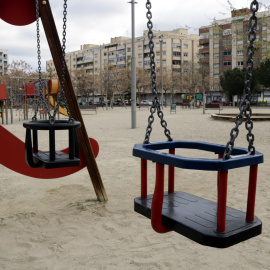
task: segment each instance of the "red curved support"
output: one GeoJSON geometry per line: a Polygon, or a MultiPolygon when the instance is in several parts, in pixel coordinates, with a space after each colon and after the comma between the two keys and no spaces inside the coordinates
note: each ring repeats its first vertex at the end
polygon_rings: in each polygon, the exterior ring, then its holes
{"type": "Polygon", "coordinates": [[[6,22],[10,24],[20,26],[27,25],[33,23],[36,19],[36,15],[35,0],[1,0],[0,3],[0,18],[6,22]]]}
{"type": "MultiPolygon", "coordinates": [[[[25,160],[25,143],[19,139],[7,130],[2,126],[0,124],[0,147],[1,151],[0,158],[0,163],[6,167],[18,173],[31,177],[43,179],[50,179],[63,177],[74,173],[80,170],[85,167],[85,163],[80,152],[81,166],[52,169],[36,168],[32,168],[28,166],[25,160]]],[[[89,138],[95,157],[97,157],[99,150],[99,146],[96,140],[89,138]]],[[[61,152],[68,153],[68,148],[61,150],[61,152]]]]}
{"type": "Polygon", "coordinates": [[[162,211],[164,192],[164,164],[156,163],[156,182],[155,189],[152,201],[151,210],[151,223],[154,230],[159,233],[166,233],[170,231],[171,231],[161,224],[162,216],[162,211]]]}

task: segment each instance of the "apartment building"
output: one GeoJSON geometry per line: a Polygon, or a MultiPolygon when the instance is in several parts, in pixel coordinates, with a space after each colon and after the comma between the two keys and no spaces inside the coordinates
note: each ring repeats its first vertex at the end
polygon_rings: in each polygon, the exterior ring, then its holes
{"type": "Polygon", "coordinates": [[[4,76],[7,72],[8,62],[8,52],[9,51],[0,49],[0,77],[4,76]]]}
{"type": "MultiPolygon", "coordinates": [[[[209,26],[200,28],[199,31],[200,38],[199,43],[201,47],[199,51],[200,55],[200,63],[207,65],[209,64],[210,76],[210,88],[206,96],[207,103],[209,103],[213,100],[227,101],[225,96],[222,92],[219,82],[219,76],[228,69],[232,69],[236,67],[240,68],[243,67],[246,61],[246,54],[248,42],[249,21],[250,15],[250,10],[246,8],[247,9],[233,10],[231,13],[231,18],[215,21],[209,26]]],[[[254,56],[254,67],[258,66],[261,60],[269,56],[270,48],[270,11],[257,12],[258,24],[256,33],[257,38],[255,43],[256,49],[254,56]]]]}
{"type": "MultiPolygon", "coordinates": [[[[168,69],[180,76],[186,72],[190,63],[198,63],[199,43],[199,35],[189,34],[187,29],[180,28],[170,31],[157,31],[153,30],[154,36],[154,46],[156,65],[157,70],[162,66],[163,69],[168,69]]],[[[66,61],[67,65],[70,70],[83,70],[87,73],[96,74],[108,64],[111,64],[117,67],[124,67],[130,63],[132,54],[132,42],[131,38],[125,37],[116,37],[111,39],[111,43],[100,45],[87,44],[81,45],[80,50],[72,52],[66,53],[66,61]]],[[[149,45],[148,32],[144,31],[143,36],[135,38],[135,47],[136,67],[150,69],[150,52],[149,45]]],[[[46,62],[46,72],[55,72],[55,68],[52,60],[46,62]]],[[[175,92],[181,93],[182,89],[175,89],[175,92]]]]}

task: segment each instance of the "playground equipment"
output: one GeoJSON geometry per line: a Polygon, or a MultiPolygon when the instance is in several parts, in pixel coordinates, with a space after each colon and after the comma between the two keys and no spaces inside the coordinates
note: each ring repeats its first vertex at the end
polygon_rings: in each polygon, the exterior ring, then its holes
{"type": "MultiPolygon", "coordinates": [[[[81,114],[77,102],[72,102],[76,99],[70,78],[66,65],[61,62],[65,62],[60,42],[51,9],[49,0],[36,0],[36,6],[34,0],[13,0],[15,1],[4,0],[0,1],[0,18],[9,23],[20,26],[32,23],[39,17],[41,18],[46,36],[59,78],[62,78],[62,73],[64,78],[64,82],[62,86],[65,86],[65,94],[70,113],[76,121],[81,123],[81,127],[77,130],[79,141],[79,145],[82,156],[89,173],[97,196],[100,201],[104,201],[107,200],[107,195],[104,187],[101,178],[95,159],[94,153],[90,144],[81,114]]],[[[35,129],[38,128],[42,128],[44,123],[42,123],[36,127],[31,126],[26,126],[27,129],[32,129],[34,138],[37,135],[35,129]]],[[[54,131],[50,131],[52,139],[54,131]]],[[[66,0],[64,3],[66,9],[66,0]]],[[[30,166],[28,170],[32,170],[30,166]]],[[[48,123],[44,124],[48,126],[48,123]]],[[[34,149],[35,152],[38,149],[34,149]]],[[[58,169],[52,169],[53,171],[58,169]]],[[[39,41],[38,46],[39,48],[39,41]]]]}
{"type": "MultiPolygon", "coordinates": [[[[231,121],[235,122],[237,115],[235,114],[223,114],[219,113],[217,114],[211,114],[211,117],[215,120],[231,121]]],[[[270,114],[262,113],[253,113],[251,117],[252,121],[270,121],[270,114]]],[[[244,116],[244,121],[247,120],[244,116]]]]}
{"type": "Polygon", "coordinates": [[[61,106],[57,104],[58,95],[59,91],[59,80],[57,79],[50,79],[48,82],[48,91],[50,104],[54,110],[58,105],[58,112],[63,115],[68,116],[68,113],[66,109],[61,106]]]}
{"type": "Polygon", "coordinates": [[[235,120],[236,126],[232,129],[230,134],[231,138],[227,145],[221,145],[201,142],[173,141],[158,101],[156,88],[155,57],[153,50],[154,46],[152,26],[151,0],[147,0],[148,35],[150,51],[152,87],[154,97],[149,116],[144,143],[135,145],[133,149],[133,155],[141,159],[141,196],[134,199],[134,207],[135,211],[151,219],[151,223],[154,230],[159,233],[165,233],[173,230],[203,245],[221,248],[225,248],[261,234],[262,223],[254,214],[258,164],[263,163],[263,154],[256,151],[253,144],[254,138],[252,131],[253,124],[251,117],[250,99],[251,93],[250,88],[253,64],[252,56],[255,50],[253,43],[256,39],[256,31],[258,2],[253,0],[251,4],[252,15],[250,22],[247,68],[245,81],[244,98],[240,106],[240,111],[235,120]],[[175,168],[209,171],[217,171],[218,201],[214,202],[183,192],[174,191],[174,176],[175,168]],[[246,213],[226,206],[228,170],[250,166],[249,185],[246,213]],[[192,158],[183,157],[175,154],[177,148],[193,149],[211,152],[218,154],[218,159],[192,158]],[[149,141],[156,110],[168,141],[151,143],[149,141]],[[147,159],[156,162],[156,180],[154,195],[147,195],[147,159]],[[234,147],[234,142],[239,132],[238,127],[243,123],[244,114],[247,118],[246,127],[248,131],[247,140],[249,145],[247,149],[234,147]],[[168,165],[168,192],[164,192],[164,165],[168,165]],[[169,149],[169,154],[159,151],[169,149]]]}
{"type": "MultiPolygon", "coordinates": [[[[79,155],[81,161],[80,165],[75,167],[71,167],[52,169],[48,170],[44,168],[39,168],[33,169],[29,167],[25,161],[25,143],[19,139],[10,132],[0,125],[0,149],[1,147],[0,163],[11,170],[24,175],[31,177],[42,179],[48,179],[64,177],[68,175],[72,174],[80,170],[86,166],[83,157],[81,151],[79,155]],[[16,153],[16,155],[13,154],[16,153]]],[[[97,157],[99,150],[99,146],[96,140],[89,138],[90,143],[93,150],[94,156],[97,157]]],[[[69,153],[69,148],[58,151],[67,154],[69,153]]]]}
{"type": "Polygon", "coordinates": [[[6,116],[6,123],[8,123],[8,121],[7,114],[8,116],[7,109],[7,92],[6,85],[4,84],[0,84],[0,116],[2,119],[2,124],[4,124],[4,108],[5,106],[6,116]]]}

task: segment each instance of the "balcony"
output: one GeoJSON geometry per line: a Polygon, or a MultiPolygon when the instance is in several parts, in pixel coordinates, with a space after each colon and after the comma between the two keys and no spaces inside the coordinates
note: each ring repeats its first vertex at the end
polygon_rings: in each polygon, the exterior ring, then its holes
{"type": "Polygon", "coordinates": [[[200,58],[199,63],[203,64],[208,63],[209,63],[209,58],[200,58]]]}
{"type": "Polygon", "coordinates": [[[208,48],[204,48],[199,50],[199,53],[202,54],[209,53],[209,46],[208,48]]]}
{"type": "Polygon", "coordinates": [[[199,42],[200,45],[209,44],[209,39],[200,39],[199,42]]]}

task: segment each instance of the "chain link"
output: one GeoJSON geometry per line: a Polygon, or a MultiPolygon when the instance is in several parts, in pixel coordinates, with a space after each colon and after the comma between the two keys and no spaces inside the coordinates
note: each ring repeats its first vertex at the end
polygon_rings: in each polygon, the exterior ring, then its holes
{"type": "Polygon", "coordinates": [[[242,124],[244,117],[246,117],[246,121],[245,126],[248,132],[247,137],[248,144],[248,149],[250,154],[255,154],[255,147],[253,146],[254,140],[254,134],[252,134],[253,124],[251,118],[252,114],[252,110],[250,106],[251,94],[252,68],[253,70],[253,56],[255,52],[255,47],[253,43],[256,39],[256,34],[257,20],[256,13],[258,10],[259,5],[257,0],[253,0],[250,6],[250,8],[252,15],[249,20],[249,32],[248,36],[249,44],[247,50],[246,72],[245,77],[244,95],[244,99],[241,101],[239,109],[240,111],[235,120],[236,126],[232,129],[231,134],[230,132],[231,137],[228,143],[227,143],[223,158],[224,159],[229,159],[231,154],[233,150],[234,142],[237,137],[239,133],[238,127],[242,124]]]}
{"type": "Polygon", "coordinates": [[[150,135],[152,131],[152,125],[154,121],[154,115],[157,110],[157,114],[160,119],[161,126],[164,128],[164,133],[165,135],[168,139],[168,141],[172,141],[172,139],[170,135],[170,131],[171,130],[167,129],[167,124],[165,120],[163,119],[164,115],[160,107],[160,104],[158,100],[156,86],[156,74],[155,67],[156,69],[155,61],[154,44],[153,40],[154,36],[152,29],[153,28],[153,24],[151,20],[152,18],[151,8],[151,4],[150,0],[147,0],[146,6],[147,10],[146,16],[148,20],[147,24],[148,32],[149,43],[150,53],[150,58],[151,76],[152,88],[152,92],[154,96],[152,104],[150,108],[150,115],[148,118],[148,125],[146,129],[145,139],[144,140],[144,144],[148,144],[150,139],[150,135]]]}
{"type": "Polygon", "coordinates": [[[62,48],[62,60],[61,65],[62,63],[61,69],[62,67],[61,74],[60,89],[59,96],[59,100],[58,100],[56,108],[54,110],[53,118],[55,119],[57,111],[59,110],[59,107],[61,103],[64,103],[66,109],[68,114],[70,124],[71,123],[75,122],[71,115],[67,102],[65,94],[65,89],[64,91],[65,85],[65,70],[66,64],[65,60],[66,40],[66,32],[67,12],[67,0],[64,0],[64,6],[63,4],[64,9],[63,14],[63,29],[62,48]]]}
{"type": "Polygon", "coordinates": [[[39,7],[38,0],[35,0],[36,8],[36,23],[37,41],[37,45],[38,63],[38,72],[39,76],[38,89],[39,97],[37,100],[37,104],[34,115],[32,118],[32,121],[37,121],[37,114],[38,110],[42,104],[44,105],[47,112],[49,116],[50,119],[51,117],[51,115],[47,104],[44,99],[43,94],[42,88],[43,88],[41,72],[41,59],[40,40],[40,36],[39,17],[39,7]]]}

